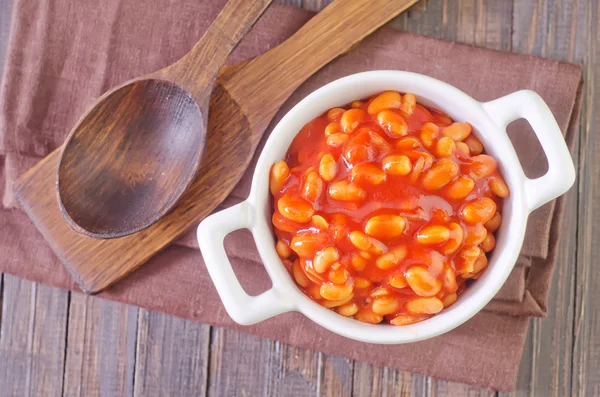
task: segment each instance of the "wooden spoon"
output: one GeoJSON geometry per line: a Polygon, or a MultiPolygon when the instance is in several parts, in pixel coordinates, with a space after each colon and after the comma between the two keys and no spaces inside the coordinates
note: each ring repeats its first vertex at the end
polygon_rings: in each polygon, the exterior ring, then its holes
{"type": "Polygon", "coordinates": [[[199,168],[205,146],[209,99],[218,73],[230,53],[271,2],[271,0],[230,0],[192,50],[176,63],[144,77],[133,80],[108,92],[81,118],[68,137],[62,151],[58,169],[57,189],[61,211],[71,227],[80,233],[99,238],[113,238],[130,234],[148,227],[169,211],[192,182],[199,168]]]}
{"type": "Polygon", "coordinates": [[[116,239],[95,239],[73,231],[64,221],[56,203],[54,180],[58,153],[53,152],[22,176],[14,185],[14,195],[83,291],[90,293],[98,292],[130,273],[212,212],[230,193],[249,166],[255,150],[269,123],[285,100],[309,77],[330,61],[349,49],[370,33],[418,1],[416,0],[335,0],[282,44],[251,60],[223,68],[211,96],[206,151],[198,176],[175,206],[172,211],[145,230],[116,239]]]}

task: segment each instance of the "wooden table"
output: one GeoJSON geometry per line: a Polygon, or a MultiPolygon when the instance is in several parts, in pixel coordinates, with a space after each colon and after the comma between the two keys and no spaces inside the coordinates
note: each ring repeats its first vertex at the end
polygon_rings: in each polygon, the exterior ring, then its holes
{"type": "MultiPolygon", "coordinates": [[[[600,267],[597,263],[600,252],[600,135],[596,133],[600,126],[600,7],[597,0],[424,0],[392,22],[390,26],[423,34],[517,53],[530,54],[583,64],[586,83],[581,127],[572,156],[580,169],[576,187],[569,192],[558,266],[551,291],[551,304],[547,319],[532,319],[519,374],[518,389],[515,393],[501,393],[434,379],[297,348],[230,330],[214,327],[21,280],[9,275],[0,275],[0,396],[186,396],[190,395],[229,396],[380,396],[404,395],[429,396],[600,396],[600,267]]],[[[0,0],[0,72],[4,60],[12,0],[0,0]]],[[[316,10],[322,9],[328,1],[310,0],[289,0],[285,2],[316,10]]]]}

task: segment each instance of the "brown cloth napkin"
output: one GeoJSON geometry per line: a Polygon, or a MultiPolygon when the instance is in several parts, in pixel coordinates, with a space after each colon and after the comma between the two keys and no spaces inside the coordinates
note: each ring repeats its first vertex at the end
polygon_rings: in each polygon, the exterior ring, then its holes
{"type": "MultiPolygon", "coordinates": [[[[18,176],[61,144],[78,117],[102,92],[128,79],[164,67],[184,54],[194,43],[222,7],[224,0],[186,0],[163,2],[148,0],[102,2],[63,0],[51,3],[16,0],[6,68],[0,91],[0,193],[4,201],[0,215],[0,271],[58,287],[77,290],[76,285],[23,212],[19,211],[11,192],[12,184],[18,176]]],[[[484,311],[462,326],[442,336],[414,344],[393,346],[368,345],[343,338],[326,331],[297,313],[289,313],[251,327],[239,327],[229,319],[212,285],[197,248],[193,231],[138,270],[99,296],[215,325],[238,328],[250,333],[317,350],[446,379],[503,390],[514,388],[528,322],[526,315],[544,316],[546,310],[549,286],[555,262],[563,199],[536,210],[529,220],[527,238],[518,264],[503,289],[484,311]]],[[[443,80],[462,89],[479,100],[490,100],[520,89],[534,89],[544,98],[552,110],[568,142],[572,142],[577,123],[581,70],[578,66],[537,58],[499,52],[383,29],[348,53],[331,63],[301,86],[280,111],[276,121],[309,92],[339,77],[361,71],[377,69],[399,69],[420,72],[443,80]]],[[[281,42],[306,22],[312,14],[303,10],[273,5],[231,56],[232,63],[258,55],[281,42]]],[[[269,282],[248,232],[235,232],[225,240],[238,276],[249,293],[258,293],[269,287],[269,282]]],[[[528,176],[544,174],[545,159],[534,136],[524,124],[515,123],[511,135],[528,176]]],[[[222,207],[241,201],[248,195],[251,168],[222,207]]]]}

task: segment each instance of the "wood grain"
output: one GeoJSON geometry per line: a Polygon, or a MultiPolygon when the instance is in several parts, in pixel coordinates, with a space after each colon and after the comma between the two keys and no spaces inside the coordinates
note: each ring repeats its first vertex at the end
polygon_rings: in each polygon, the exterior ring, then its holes
{"type": "Polygon", "coordinates": [[[2,307],[2,331],[0,335],[0,394],[10,396],[50,396],[61,395],[63,388],[63,375],[67,313],[67,292],[16,278],[9,275],[4,275],[2,307]]]}
{"type": "Polygon", "coordinates": [[[134,396],[181,396],[206,395],[206,390],[208,364],[210,327],[175,317],[140,309],[138,324],[137,352],[135,358],[135,373],[134,396]]]}
{"type": "Polygon", "coordinates": [[[354,367],[353,396],[368,397],[375,397],[380,396],[384,397],[401,396],[425,396],[427,392],[426,383],[426,377],[392,369],[361,362],[355,361],[354,367]]]}
{"type": "Polygon", "coordinates": [[[115,239],[103,240],[90,238],[75,232],[68,227],[58,210],[54,188],[54,173],[57,166],[57,151],[53,152],[30,170],[15,183],[15,196],[58,256],[84,291],[90,293],[98,292],[131,272],[209,214],[227,196],[244,173],[269,122],[286,99],[303,81],[331,60],[415,2],[416,0],[338,0],[313,18],[288,40],[269,51],[249,61],[223,69],[211,98],[206,151],[197,178],[170,213],[146,229],[134,234],[115,239]],[[352,29],[346,29],[345,20],[357,20],[352,29]]]}
{"type": "Polygon", "coordinates": [[[135,356],[137,333],[137,321],[138,309],[117,303],[93,298],[82,294],[72,293],[70,301],[68,321],[66,354],[63,397],[128,396],[133,395],[135,356]]]}
{"type": "Polygon", "coordinates": [[[581,45],[586,72],[584,78],[586,82],[582,120],[582,133],[580,143],[580,177],[578,185],[580,193],[578,207],[579,222],[577,232],[577,244],[576,293],[574,321],[574,344],[571,395],[579,397],[600,397],[600,273],[598,263],[600,256],[600,247],[598,242],[600,215],[599,206],[600,188],[598,184],[600,173],[600,160],[598,155],[600,148],[600,138],[597,134],[600,130],[600,59],[600,29],[597,24],[600,13],[600,6],[597,1],[588,1],[584,10],[584,16],[580,19],[581,29],[586,35],[585,42],[581,45]]]}

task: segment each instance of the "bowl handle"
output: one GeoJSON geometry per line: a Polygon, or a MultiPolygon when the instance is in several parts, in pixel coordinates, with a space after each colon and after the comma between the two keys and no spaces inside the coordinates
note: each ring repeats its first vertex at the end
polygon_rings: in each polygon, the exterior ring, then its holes
{"type": "Polygon", "coordinates": [[[224,248],[223,242],[226,235],[235,230],[251,227],[253,222],[253,211],[246,201],[207,217],[198,227],[197,236],[199,244],[206,266],[218,293],[228,313],[233,320],[242,325],[250,325],[264,320],[284,312],[294,310],[294,306],[283,300],[273,287],[258,296],[250,296],[243,289],[233,270],[224,248]]]}
{"type": "Polygon", "coordinates": [[[555,118],[544,100],[536,93],[530,90],[521,90],[489,102],[482,104],[485,110],[492,119],[496,121],[498,125],[504,129],[513,121],[522,118],[526,119],[530,124],[538,139],[547,158],[549,168],[546,174],[536,179],[525,178],[524,188],[526,202],[530,212],[568,191],[575,181],[576,174],[574,165],[568,149],[555,118]]]}

